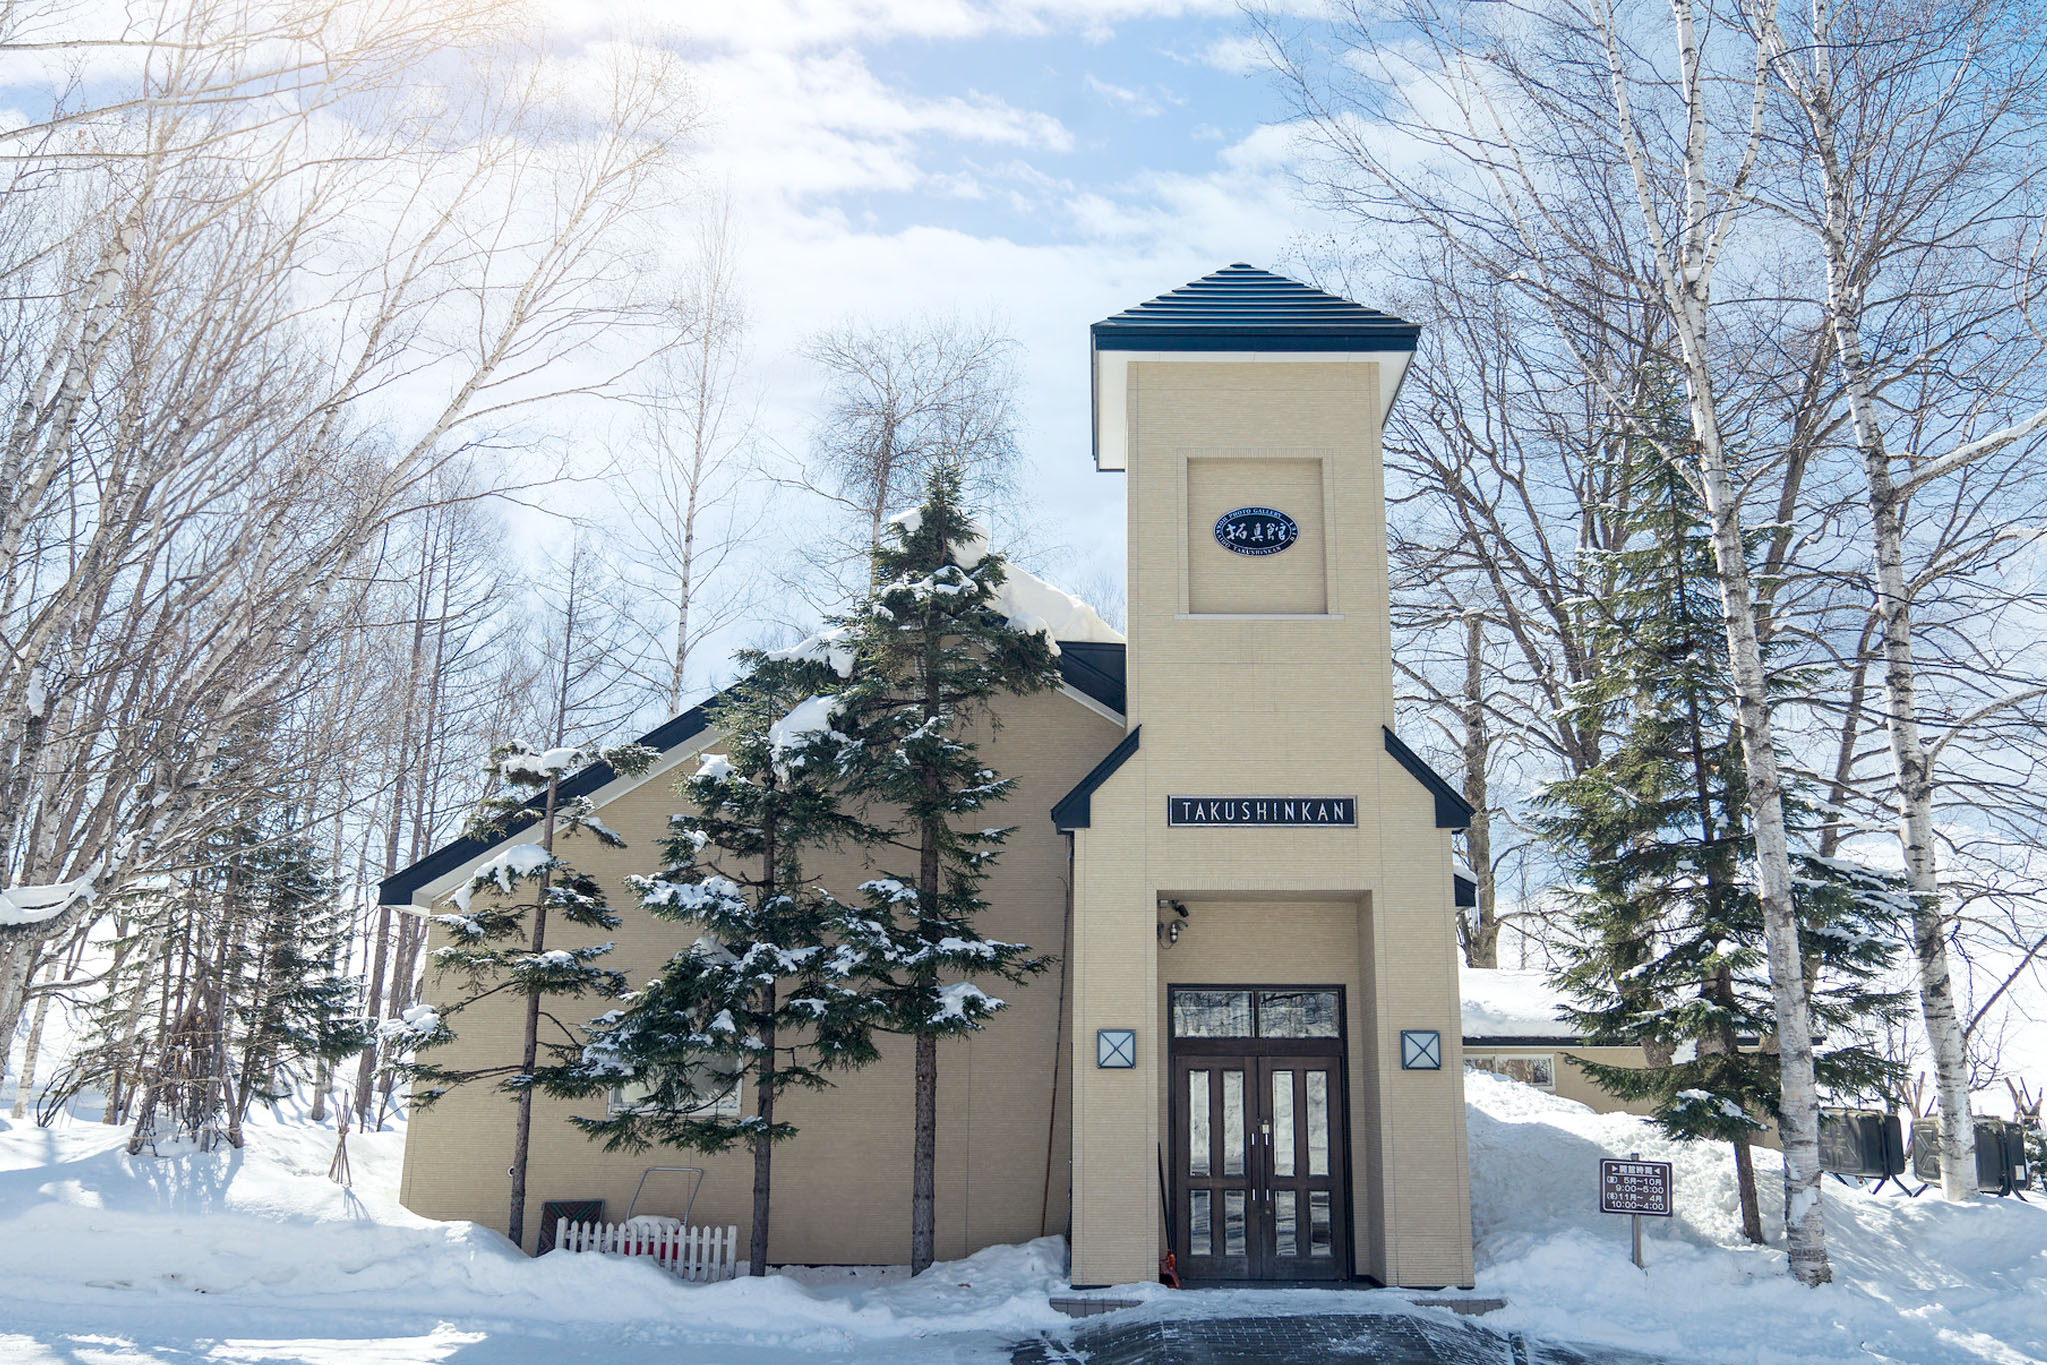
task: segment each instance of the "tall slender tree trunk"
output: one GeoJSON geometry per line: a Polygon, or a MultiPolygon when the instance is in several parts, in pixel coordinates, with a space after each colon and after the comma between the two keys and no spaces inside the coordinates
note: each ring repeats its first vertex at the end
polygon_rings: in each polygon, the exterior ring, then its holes
{"type": "MultiPolygon", "coordinates": [[[[935,1260],[935,1169],[938,1071],[937,1038],[926,1031],[915,1035],[911,1267],[913,1276],[922,1273],[935,1260]]],[[[919,865],[919,918],[934,918],[939,904],[941,873],[938,832],[928,822],[921,833],[919,865]]],[[[937,640],[926,642],[924,716],[928,723],[939,716],[937,640]]],[[[926,778],[926,789],[936,796],[935,779],[926,778]]]]}
{"type": "Polygon", "coordinates": [[[1751,1143],[1749,1137],[1745,1134],[1732,1140],[1744,1238],[1752,1244],[1759,1245],[1764,1243],[1751,1143]]]}
{"type": "Polygon", "coordinates": [[[1818,1145],[1818,1104],[1808,991],[1794,907],[1783,782],[1777,756],[1738,503],[1712,408],[1696,400],[1701,385],[1694,377],[1694,428],[1701,446],[1700,471],[1711,522],[1749,787],[1748,800],[1755,841],[1756,865],[1776,1019],[1781,1080],[1780,1130],[1784,1153],[1784,1198],[1790,1270],[1803,1284],[1819,1284],[1832,1280],[1826,1245],[1818,1145]]]}
{"type": "Polygon", "coordinates": [[[1903,557],[1903,498],[1895,489],[1858,323],[1864,297],[1850,260],[1851,209],[1847,171],[1840,160],[1830,77],[1823,56],[1813,64],[1802,105],[1813,130],[1826,194],[1826,216],[1820,234],[1826,255],[1828,320],[1848,397],[1852,428],[1864,464],[1877,578],[1877,614],[1882,640],[1884,707],[1896,781],[1900,836],[1911,903],[1912,941],[1919,974],[1918,996],[1932,1059],[1938,1097],[1942,1195],[1955,1202],[1975,1195],[1975,1134],[1968,1079],[1966,1036],[1956,1005],[1942,910],[1934,831],[1932,767],[1918,727],[1910,593],[1903,557]]]}
{"type": "MultiPolygon", "coordinates": [[[[427,617],[431,604],[434,535],[432,525],[422,528],[420,573],[415,599],[403,714],[398,741],[390,819],[386,837],[384,876],[389,877],[397,872],[402,827],[406,820],[408,779],[419,745],[415,743],[415,713],[426,646],[427,617]]],[[[365,1003],[367,1016],[373,1021],[391,1017],[385,992],[391,947],[392,908],[380,904],[377,915],[373,965],[365,1003]]],[[[358,1130],[367,1130],[373,1101],[377,1047],[374,1036],[361,1053],[358,1064],[354,1100],[358,1130]]]]}
{"type": "MultiPolygon", "coordinates": [[[[18,1080],[17,1096],[9,1115],[14,1119],[21,1119],[26,1116],[32,1096],[40,1047],[50,1003],[50,993],[47,989],[36,1001],[18,1080]]],[[[60,978],[62,964],[53,960],[46,973],[45,986],[52,985],[60,978]]]]}
{"type": "Polygon", "coordinates": [[[1476,884],[1474,918],[1462,922],[1466,964],[1474,968],[1497,968],[1500,927],[1490,845],[1487,782],[1489,740],[1483,683],[1482,654],[1485,624],[1483,616],[1474,611],[1466,616],[1467,652],[1463,701],[1465,798],[1474,810],[1466,834],[1466,852],[1476,884]]]}
{"type": "Polygon", "coordinates": [[[159,935],[153,937],[148,957],[141,967],[127,1001],[118,1035],[120,1043],[117,1055],[120,1059],[102,1118],[103,1124],[112,1125],[119,1121],[125,1080],[133,1063],[133,1049],[147,995],[159,964],[167,959],[168,938],[159,935]]]}
{"type": "Polygon", "coordinates": [[[937,1038],[927,1033],[915,1036],[915,1078],[913,1150],[911,1269],[913,1276],[924,1272],[935,1260],[935,1162],[937,1105],[937,1038]]]}
{"type": "MultiPolygon", "coordinates": [[[[525,1002],[522,1043],[522,1083],[517,1096],[514,1142],[510,1171],[511,1189],[508,1218],[508,1237],[523,1250],[528,1167],[532,1121],[533,1089],[531,1078],[537,1064],[537,1042],[540,1011],[540,992],[528,991],[525,1002]]],[[[548,893],[551,885],[551,872],[543,871],[539,879],[530,949],[536,958],[545,950],[548,893]]],[[[541,846],[552,855],[559,779],[556,775],[549,780],[542,826],[541,846]]]]}
{"type": "MultiPolygon", "coordinates": [[[[749,1274],[755,1277],[765,1276],[768,1263],[772,1176],[772,1142],[770,1134],[774,1122],[776,1065],[776,1029],[771,1024],[761,1031],[762,1051],[756,1069],[756,1116],[760,1126],[753,1143],[753,1199],[749,1246],[749,1274]]],[[[772,1014],[776,1006],[777,987],[772,981],[762,988],[762,1013],[772,1014]]]]}

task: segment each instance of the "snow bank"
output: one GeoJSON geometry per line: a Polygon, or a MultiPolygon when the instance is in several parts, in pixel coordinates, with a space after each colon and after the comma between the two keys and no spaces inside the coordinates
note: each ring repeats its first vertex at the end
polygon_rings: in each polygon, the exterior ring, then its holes
{"type": "MultiPolygon", "coordinates": [[[[1064,1245],[1059,1239],[990,1249],[917,1278],[824,1271],[690,1286],[649,1265],[599,1255],[520,1256],[502,1236],[473,1224],[429,1222],[395,1203],[403,1132],[351,1135],[352,1191],[325,1178],[335,1141],[332,1129],[259,1123],[243,1151],[130,1158],[120,1149],[125,1131],[87,1124],[47,1131],[0,1121],[0,1360],[439,1361],[464,1342],[461,1360],[613,1360],[642,1357],[770,1361],[796,1351],[900,1360],[899,1346],[928,1335],[979,1344],[991,1359],[1006,1359],[1001,1344],[1067,1324],[1046,1302],[1064,1283],[1064,1245]],[[76,1332],[103,1333],[96,1348],[79,1355],[76,1332]],[[239,1338],[245,1354],[210,1351],[222,1337],[239,1338]]],[[[962,1359],[956,1346],[929,1359],[962,1359]]]]}
{"type": "Polygon", "coordinates": [[[500,771],[507,779],[535,784],[542,784],[568,770],[587,762],[589,757],[582,749],[571,747],[559,747],[537,752],[523,747],[519,750],[505,755],[500,762],[500,771]]]}
{"type": "Polygon", "coordinates": [[[471,907],[473,890],[493,885],[500,893],[511,894],[519,879],[534,876],[555,861],[551,855],[537,843],[517,843],[505,847],[477,867],[467,882],[455,890],[451,898],[463,914],[467,914],[471,907]]]}
{"type": "Polygon", "coordinates": [[[777,776],[786,781],[791,775],[791,767],[784,761],[792,751],[801,749],[819,735],[838,735],[833,726],[841,704],[839,699],[826,696],[812,696],[796,706],[770,726],[768,733],[770,748],[777,776]]]}
{"type": "MultiPolygon", "coordinates": [[[[748,1365],[808,1357],[895,1364],[1007,1359],[1006,1344],[1073,1326],[1046,1301],[1066,1289],[1063,1245],[1056,1239],[989,1249],[911,1280],[900,1269],[822,1268],[696,1287],[626,1259],[560,1254],[531,1261],[476,1224],[427,1222],[395,1203],[403,1133],[352,1135],[353,1190],[327,1181],[333,1131],[261,1121],[252,1125],[246,1150],[131,1159],[120,1150],[125,1132],[88,1123],[48,1130],[0,1121],[0,1360],[168,1362],[178,1361],[611,1362],[647,1357],[748,1365]]],[[[1670,1143],[1637,1117],[1606,1114],[1488,1074],[1466,1075],[1478,1292],[1509,1300],[1483,1326],[1557,1341],[1608,1344],[1681,1360],[1808,1365],[2042,1361],[2047,1349],[2047,1209],[2004,1199],[1954,1206],[1825,1186],[1835,1284],[1808,1291],[1784,1274],[1776,1155],[1756,1153],[1771,1246],[1742,1244],[1727,1149],[1670,1143]],[[1628,1261],[1628,1222],[1596,1212],[1597,1159],[1634,1152],[1674,1163],[1677,1218],[1647,1221],[1645,1274],[1628,1261]]],[[[1338,1312],[1422,1312],[1402,1290],[1170,1291],[1153,1284],[1118,1287],[1113,1295],[1145,1301],[1131,1316],[1158,1319],[1338,1312]]]]}
{"type": "Polygon", "coordinates": [[[1835,1282],[1814,1291],[1789,1279],[1782,1249],[1782,1159],[1764,1148],[1754,1152],[1768,1247],[1742,1242],[1731,1151],[1723,1144],[1681,1144],[1664,1139],[1647,1121],[1624,1114],[1600,1115],[1577,1103],[1486,1073],[1465,1074],[1479,1290],[1506,1298],[1510,1306],[1485,1323],[1557,1339],[1597,1342],[1681,1358],[1717,1362],[2012,1362],[2047,1359],[2047,1209],[2006,1199],[1947,1206],[1936,1199],[1868,1194],[1829,1179],[1823,1191],[1835,1282]],[[1645,1220],[1645,1273],[1629,1261],[1628,1220],[1597,1212],[1597,1161],[1634,1152],[1673,1164],[1675,1218],[1645,1220]]]}
{"type": "Polygon", "coordinates": [[[1058,642],[1124,643],[1124,636],[1106,623],[1094,609],[1079,598],[1011,564],[1005,567],[1005,579],[996,596],[995,609],[1003,613],[1010,628],[1019,632],[1043,632],[1053,641],[1056,654],[1058,642]]]}
{"type": "Polygon", "coordinates": [[[792,662],[804,661],[827,663],[840,678],[851,678],[856,657],[850,643],[853,627],[839,626],[818,633],[788,648],[766,651],[764,656],[771,661],[792,662]]]}
{"type": "Polygon", "coordinates": [[[1503,1038],[1516,1037],[1577,1038],[1578,1030],[1560,1020],[1559,1011],[1564,999],[1541,971],[1460,967],[1462,1026],[1466,1038],[1503,1038]]]}
{"type": "MultiPolygon", "coordinates": [[[[1081,599],[1028,572],[1012,562],[1004,566],[1005,581],[999,590],[993,607],[1004,615],[1010,628],[1019,632],[1043,632],[1052,641],[1056,655],[1058,642],[1124,643],[1126,638],[1081,599]]],[[[975,521],[967,537],[948,545],[955,563],[968,570],[978,567],[990,551],[987,528],[975,521]]],[[[913,508],[893,515],[887,521],[908,537],[921,527],[921,510],[913,508]]],[[[820,635],[787,652],[800,657],[819,657],[820,635]]],[[[841,676],[851,675],[850,656],[841,676]]]]}

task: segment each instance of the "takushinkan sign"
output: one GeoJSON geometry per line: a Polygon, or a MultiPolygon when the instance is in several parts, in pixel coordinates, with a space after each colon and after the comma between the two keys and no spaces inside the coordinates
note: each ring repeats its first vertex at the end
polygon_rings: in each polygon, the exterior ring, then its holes
{"type": "Polygon", "coordinates": [[[1236,826],[1243,827],[1304,826],[1355,827],[1357,818],[1357,797],[1348,796],[1254,797],[1168,796],[1168,823],[1172,826],[1236,826]]]}
{"type": "Polygon", "coordinates": [[[1300,529],[1293,518],[1277,509],[1262,506],[1237,508],[1223,514],[1214,525],[1215,538],[1226,549],[1246,556],[1265,556],[1279,553],[1296,542],[1300,529]]]}

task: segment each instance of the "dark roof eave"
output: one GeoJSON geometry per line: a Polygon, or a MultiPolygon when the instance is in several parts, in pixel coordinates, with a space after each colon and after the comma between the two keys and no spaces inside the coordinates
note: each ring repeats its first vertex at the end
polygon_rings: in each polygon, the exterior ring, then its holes
{"type": "MultiPolygon", "coordinates": [[[[536,823],[541,798],[535,797],[524,812],[508,820],[503,833],[490,841],[458,837],[379,883],[379,905],[409,905],[419,888],[433,883],[536,823]]],[[[1061,644],[1060,668],[1064,682],[1121,716],[1125,710],[1124,645],[1092,642],[1065,642],[1061,644]]],[[[663,753],[680,746],[709,728],[709,714],[727,693],[723,691],[640,737],[638,742],[663,753]]],[[[619,776],[608,764],[597,763],[564,779],[558,793],[561,797],[589,796],[619,776]]]]}
{"type": "Polygon", "coordinates": [[[1050,818],[1061,833],[1091,827],[1091,796],[1138,750],[1141,730],[1141,725],[1131,731],[1070,791],[1051,807],[1050,818]]]}
{"type": "Polygon", "coordinates": [[[1385,749],[1396,761],[1430,791],[1435,800],[1435,822],[1438,828],[1464,829],[1469,827],[1474,809],[1458,791],[1397,737],[1390,727],[1382,727],[1385,749]]]}
{"type": "Polygon", "coordinates": [[[1096,323],[1093,337],[1096,351],[1211,351],[1220,352],[1245,351],[1321,353],[1376,352],[1412,352],[1418,344],[1418,328],[1375,330],[1367,332],[1305,332],[1289,328],[1217,327],[1167,325],[1121,328],[1096,323]]]}

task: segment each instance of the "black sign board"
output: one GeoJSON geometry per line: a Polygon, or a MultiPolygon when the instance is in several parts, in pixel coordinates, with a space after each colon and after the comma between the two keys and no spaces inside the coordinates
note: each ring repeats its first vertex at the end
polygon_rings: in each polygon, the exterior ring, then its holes
{"type": "Polygon", "coordinates": [[[1356,827],[1358,799],[1354,796],[1168,796],[1168,824],[1174,826],[1292,827],[1297,826],[1356,827]]]}
{"type": "Polygon", "coordinates": [[[1600,1208],[1603,1213],[1661,1217],[1672,1217],[1672,1166],[1669,1162],[1611,1159],[1602,1159],[1600,1163],[1600,1208]]]}
{"type": "Polygon", "coordinates": [[[1905,1173],[1905,1154],[1899,1116],[1870,1111],[1829,1108],[1822,1110],[1819,1131],[1820,1164],[1823,1172],[1862,1178],[1889,1179],[1905,1173]]]}
{"type": "Polygon", "coordinates": [[[1299,528],[1294,519],[1285,513],[1271,507],[1243,507],[1224,513],[1214,525],[1215,538],[1225,548],[1237,554],[1259,557],[1277,554],[1291,546],[1299,537],[1299,528]]]}

